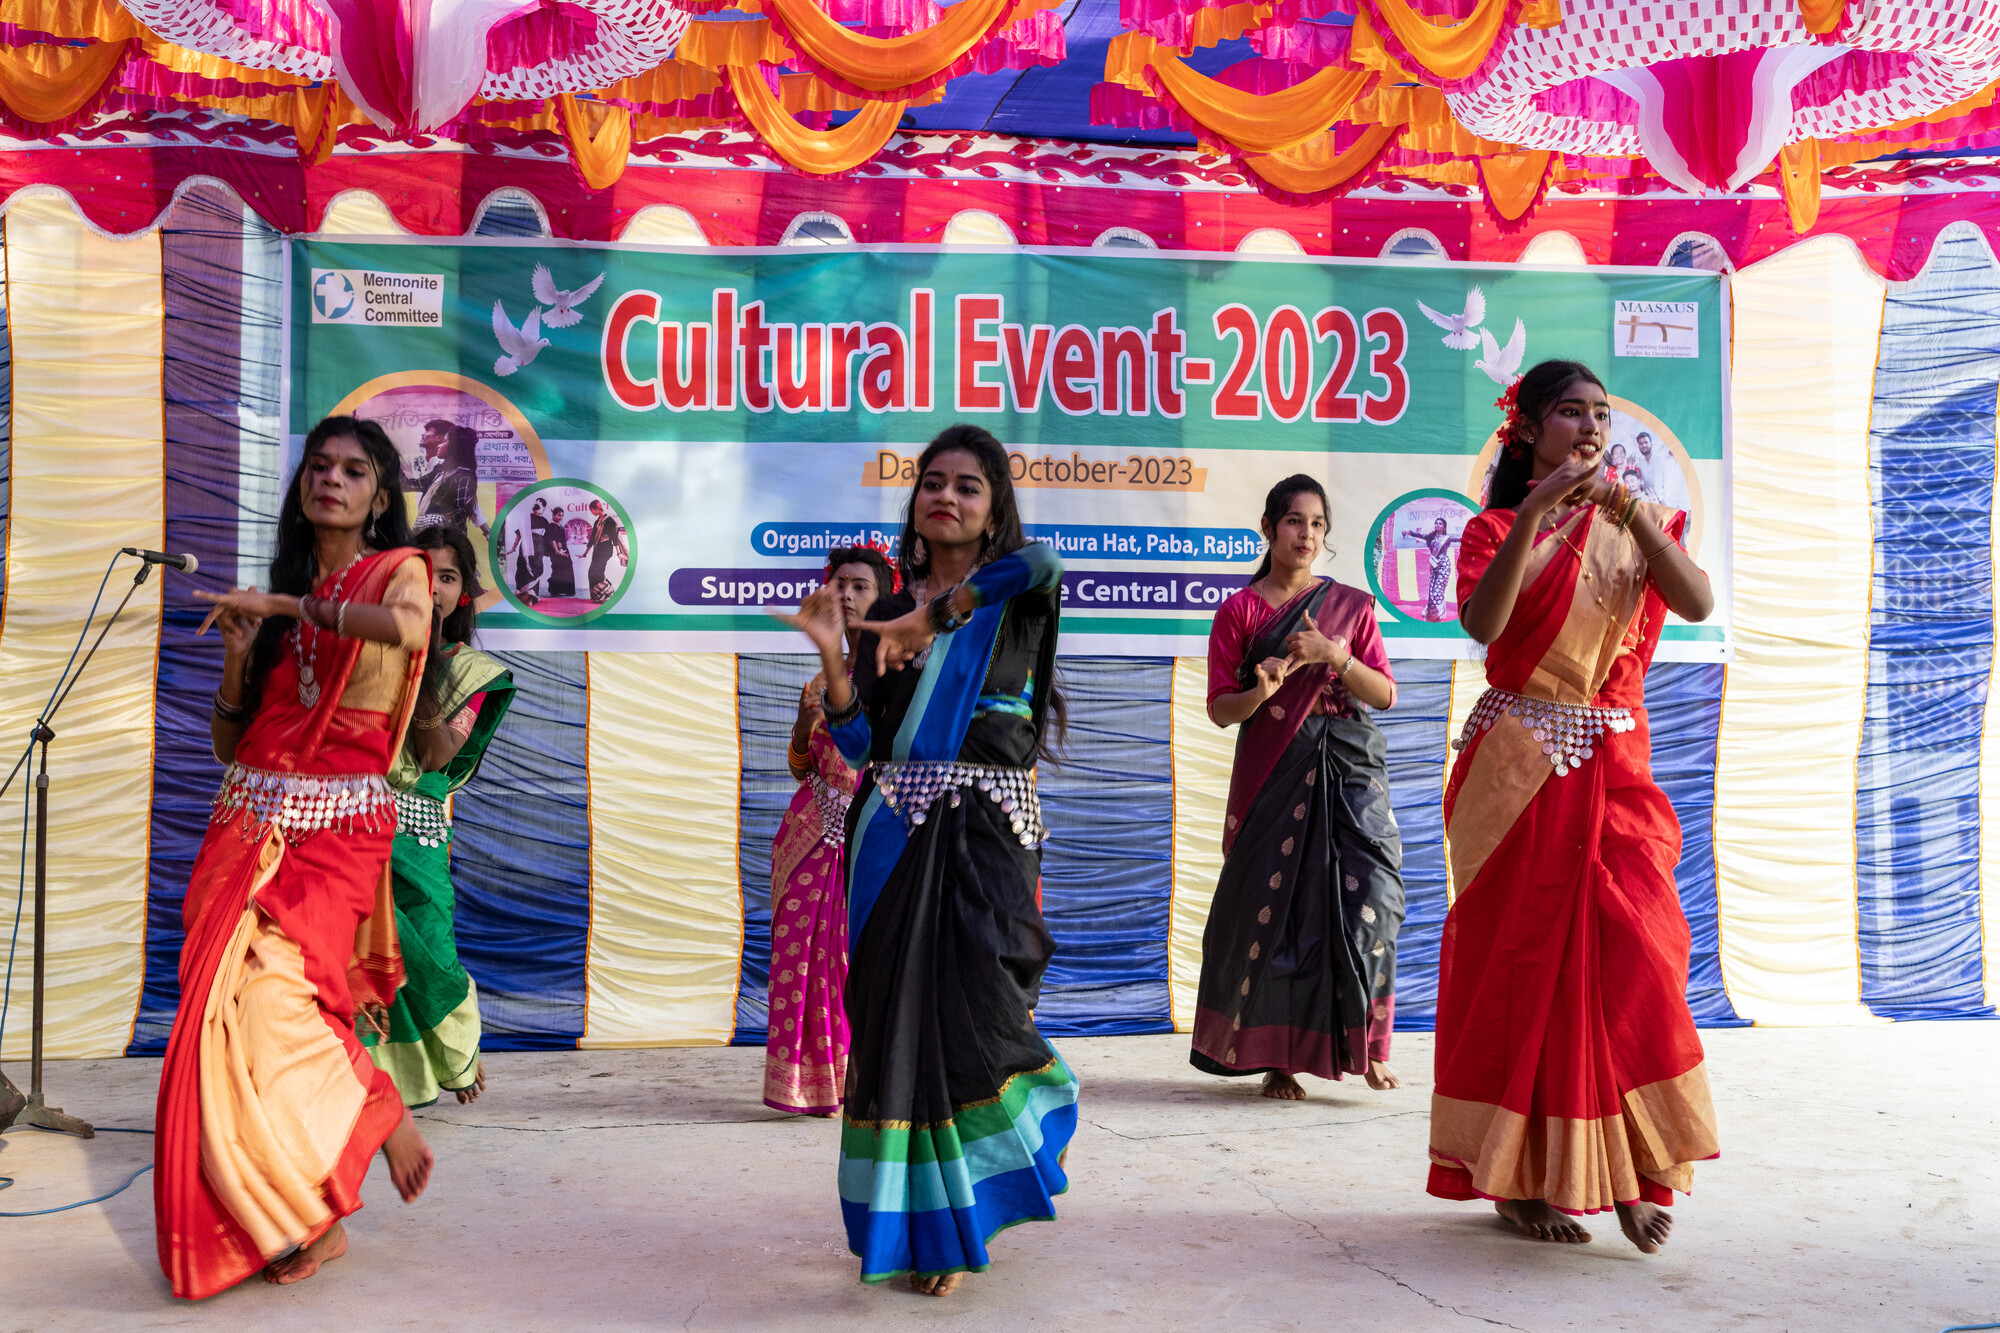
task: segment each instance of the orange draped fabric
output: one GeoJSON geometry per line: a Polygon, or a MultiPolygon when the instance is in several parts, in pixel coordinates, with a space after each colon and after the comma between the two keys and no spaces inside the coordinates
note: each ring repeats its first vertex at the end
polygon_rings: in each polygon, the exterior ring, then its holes
{"type": "Polygon", "coordinates": [[[1127,32],[1112,40],[1106,59],[1106,79],[1154,96],[1164,91],[1204,132],[1248,154],[1271,154],[1303,144],[1342,118],[1374,78],[1374,71],[1330,66],[1289,89],[1266,95],[1248,93],[1201,74],[1145,34],[1127,32]]]}
{"type": "MultiPolygon", "coordinates": [[[[1692,1187],[1692,1163],[1718,1155],[1718,1139],[1701,1043],[1685,999],[1691,940],[1674,881],[1682,841],[1672,806],[1652,777],[1643,684],[1667,611],[1636,540],[1588,506],[1534,544],[1508,626],[1488,650],[1487,675],[1492,687],[1544,705],[1500,703],[1488,726],[1470,726],[1444,794],[1447,840],[1455,897],[1443,931],[1430,1136],[1430,1194],[1451,1199],[1539,1199],[1568,1214],[1586,1214],[1640,1201],[1663,1204],[1692,1187]],[[1631,730],[1571,735],[1577,714],[1539,733],[1507,710],[1557,706],[1630,709],[1631,730]],[[1576,766],[1558,770],[1544,744],[1547,737],[1568,742],[1576,766]]],[[[1461,602],[1470,596],[1517,517],[1511,510],[1486,510],[1466,525],[1458,569],[1461,602]]],[[[1678,538],[1686,516],[1651,504],[1647,513],[1678,538]]]]}
{"type": "Polygon", "coordinates": [[[849,29],[834,21],[814,0],[763,0],[763,11],[782,20],[791,43],[806,59],[858,88],[874,93],[889,93],[931,80],[990,39],[996,32],[1043,9],[1057,7],[1061,0],[961,0],[944,11],[940,21],[927,29],[897,37],[873,38],[849,29]]]}
{"type": "Polygon", "coordinates": [[[812,132],[797,123],[780,103],[755,67],[729,66],[724,78],[750,126],[776,155],[798,170],[818,175],[832,175],[851,170],[872,158],[898,127],[906,102],[869,101],[841,128],[812,132]]]}
{"type": "Polygon", "coordinates": [[[129,43],[119,41],[77,46],[38,44],[0,49],[0,101],[21,120],[44,124],[59,122],[78,112],[100,92],[121,66],[129,51],[129,43]]]}
{"type": "Polygon", "coordinates": [[[599,101],[580,99],[568,93],[556,98],[573,161],[588,186],[594,190],[607,189],[621,177],[630,155],[633,135],[632,115],[627,109],[599,101]]]}
{"type": "Polygon", "coordinates": [[[1781,193],[1785,201],[1792,229],[1797,235],[1810,231],[1817,221],[1821,202],[1821,178],[1820,145],[1818,139],[1808,139],[1781,148],[1777,165],[1781,193]]]}
{"type": "Polygon", "coordinates": [[[774,33],[768,18],[744,21],[698,20],[691,22],[676,49],[674,61],[713,71],[732,65],[754,66],[759,63],[783,65],[791,62],[796,56],[789,46],[774,33]]]}
{"type": "Polygon", "coordinates": [[[1501,217],[1511,222],[1523,217],[1540,193],[1553,154],[1547,151],[1538,150],[1496,154],[1479,158],[1479,169],[1488,200],[1501,217]]]}
{"type": "Polygon", "coordinates": [[[145,31],[116,0],[7,0],[4,12],[5,20],[18,28],[64,38],[104,43],[119,42],[141,35],[145,31]]]}
{"type": "MultiPolygon", "coordinates": [[[[386,1007],[402,981],[389,872],[394,809],[305,831],[264,821],[247,803],[219,810],[204,838],[185,897],[180,1003],[162,1070],[157,1110],[155,1207],[158,1257],[176,1295],[199,1300],[233,1285],[360,1207],[358,1191],[372,1158],[405,1114],[391,1077],[375,1068],[355,1032],[357,1013],[386,1007]]],[[[426,654],[321,634],[313,652],[322,689],[313,707],[299,701],[296,655],[283,654],[266,678],[261,704],[236,749],[237,762],[266,773],[304,776],[385,775],[404,738],[426,654]]],[[[362,604],[414,599],[429,587],[428,557],[408,548],[376,554],[339,576],[343,595],[362,604]]],[[[317,591],[328,595],[337,581],[330,576],[317,591]]]]}
{"type": "Polygon", "coordinates": [[[1817,36],[1831,33],[1838,28],[1845,15],[1847,0],[1799,0],[1799,8],[1807,30],[1817,36]]]}
{"type": "Polygon", "coordinates": [[[1272,186],[1288,194],[1307,196],[1336,188],[1371,166],[1397,133],[1396,126],[1372,126],[1344,151],[1334,151],[1334,136],[1329,131],[1317,139],[1277,153],[1244,156],[1243,164],[1272,186]]]}

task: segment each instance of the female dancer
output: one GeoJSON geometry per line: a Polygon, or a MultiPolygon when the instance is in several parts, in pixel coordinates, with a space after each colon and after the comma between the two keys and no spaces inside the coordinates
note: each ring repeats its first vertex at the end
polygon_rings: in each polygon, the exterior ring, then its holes
{"type": "Polygon", "coordinates": [[[549,552],[552,562],[547,592],[550,599],[569,598],[576,596],[575,573],[575,561],[570,549],[570,539],[565,524],[563,508],[557,507],[552,510],[548,531],[549,552]]]}
{"type": "Polygon", "coordinates": [[[1433,622],[1443,622],[1451,571],[1450,550],[1461,538],[1449,536],[1447,519],[1438,516],[1430,530],[1416,528],[1405,530],[1403,535],[1423,540],[1428,553],[1428,579],[1425,618],[1433,622]]]}
{"type": "Polygon", "coordinates": [[[476,987],[460,962],[454,938],[455,891],[450,874],[451,823],[446,799],[472,779],[514,696],[513,676],[501,663],[468,647],[476,628],[475,600],[481,595],[475,553],[463,527],[431,527],[418,532],[416,545],[432,557],[433,613],[439,626],[437,710],[420,708],[388,780],[396,794],[397,828],[391,865],[397,934],[407,979],[389,1009],[387,1035],[362,1034],[376,1065],[392,1074],[403,1104],[416,1108],[436,1102],[442,1089],[454,1092],[460,1104],[475,1101],[486,1085],[479,1056],[481,1027],[476,987]]]}
{"type": "Polygon", "coordinates": [[[590,561],[588,569],[588,593],[593,602],[602,603],[609,599],[615,588],[608,578],[608,564],[615,554],[629,570],[630,558],[622,527],[601,500],[592,500],[590,507],[592,520],[588,546],[590,561]]]}
{"type": "MultiPolygon", "coordinates": [[[[849,1031],[844,1002],[848,955],[844,853],[846,813],[859,776],[841,757],[824,724],[821,702],[827,681],[822,673],[805,685],[790,742],[789,767],[799,787],[774,839],[772,858],[772,950],[764,1102],[775,1110],[829,1117],[839,1109],[848,1056],[849,1031]]],[[[844,622],[861,620],[882,594],[901,589],[885,556],[875,549],[854,546],[829,552],[826,580],[844,622]]]]}
{"type": "Polygon", "coordinates": [[[426,476],[418,501],[417,532],[438,526],[462,529],[469,524],[476,525],[484,533],[490,533],[489,524],[480,508],[478,497],[477,434],[471,427],[459,424],[448,424],[440,441],[437,464],[426,476]]]}
{"type": "Polygon", "coordinates": [[[224,635],[224,669],[210,724],[216,757],[230,764],[185,897],[180,1005],[163,1066],[157,1113],[155,1204],[159,1258],[177,1296],[206,1298],[262,1268],[270,1282],[298,1282],[347,1250],[340,1218],[359,1207],[358,1188],[378,1148],[406,1202],[422,1194],[433,1163],[388,1074],[373,1067],[355,1034],[356,1012],[386,1007],[402,979],[387,872],[396,817],[386,776],[413,710],[435,710],[435,680],[426,674],[432,622],[427,558],[410,548],[396,450],[377,423],[333,416],[313,428],[281,506],[270,590],[204,594],[224,635]]]}
{"type": "Polygon", "coordinates": [[[1270,548],[1253,581],[1218,608],[1209,640],[1209,716],[1219,727],[1240,724],[1223,838],[1225,860],[1205,930],[1191,1062],[1205,1072],[1226,1076],[1264,1073],[1264,1097],[1303,1100],[1298,1072],[1334,1079],[1359,1072],[1378,1090],[1401,1086],[1388,1061],[1393,1026],[1395,944],[1404,913],[1400,837],[1388,793],[1385,739],[1360,706],[1386,710],[1396,699],[1390,666],[1370,595],[1311,573],[1324,547],[1328,509],[1321,484],[1302,473],[1282,480],[1268,493],[1262,526],[1270,548]]]}
{"type": "Polygon", "coordinates": [[[1041,979],[1054,947],[1037,905],[1042,827],[1034,766],[1065,717],[1053,684],[1062,566],[1052,547],[1024,539],[1004,448],[982,428],[954,424],[921,454],[899,548],[906,590],[881,599],[858,639],[854,681],[847,680],[836,594],[825,587],[808,598],[794,621],[819,648],[826,677],[826,724],[846,761],[869,766],[848,816],[850,959],[847,1006],[853,1038],[844,1101],[840,1194],[850,1243],[870,1284],[907,1272],[917,1290],[941,1297],[990,1263],[984,1243],[1005,1226],[1054,1217],[1053,1197],[1068,1188],[1060,1160],[1075,1129],[1076,1079],[1031,1021],[1041,979]]]}
{"type": "Polygon", "coordinates": [[[1509,412],[1487,508],[1466,526],[1459,564],[1461,623],[1487,650],[1488,689],[1468,719],[1444,799],[1454,899],[1442,939],[1429,1193],[1448,1199],[1491,1198],[1507,1222],[1538,1240],[1588,1241],[1573,1216],[1616,1208],[1623,1233],[1647,1254],[1667,1239],[1672,1190],[1692,1187],[1692,1162],[1716,1156],[1718,1143],[1700,1042],[1685,1000],[1691,938],[1674,888],[1681,836],[1672,808],[1652,777],[1643,684],[1667,611],[1700,622],[1714,606],[1707,579],[1679,544],[1685,514],[1645,503],[1601,475],[1611,409],[1600,379],[1575,361],[1539,363],[1499,400],[1509,412]]]}

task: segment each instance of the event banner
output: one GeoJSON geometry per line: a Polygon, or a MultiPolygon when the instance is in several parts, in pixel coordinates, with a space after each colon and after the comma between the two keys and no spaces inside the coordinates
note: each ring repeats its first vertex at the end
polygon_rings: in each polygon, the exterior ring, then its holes
{"type": "Polygon", "coordinates": [[[1717,583],[1719,612],[1708,624],[1667,626],[1660,656],[1719,661],[1728,651],[1727,284],[1720,275],[1686,270],[1364,262],[1123,250],[884,247],[672,248],[508,240],[366,240],[293,241],[287,379],[291,456],[320,417],[346,412],[380,421],[401,450],[416,523],[464,525],[483,561],[482,641],[503,648],[765,651],[803,646],[769,611],[792,607],[821,580],[828,549],[868,542],[896,549],[921,448],[952,422],[978,423],[1005,443],[1026,530],[1062,551],[1065,652],[1200,656],[1215,608],[1256,572],[1264,493],[1293,472],[1318,477],[1332,499],[1326,574],[1373,592],[1394,655],[1468,656],[1475,647],[1457,626],[1456,551],[1494,465],[1495,399],[1518,374],[1545,357],[1579,358],[1603,376],[1614,408],[1606,465],[1643,496],[1689,511],[1688,544],[1717,583]]]}

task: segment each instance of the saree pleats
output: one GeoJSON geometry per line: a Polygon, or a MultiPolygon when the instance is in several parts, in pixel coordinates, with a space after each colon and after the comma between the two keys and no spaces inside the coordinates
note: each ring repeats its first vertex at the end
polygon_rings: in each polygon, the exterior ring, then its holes
{"type": "Polygon", "coordinates": [[[845,1005],[848,970],[848,930],[845,885],[845,812],[858,775],[844,763],[824,727],[815,727],[808,746],[816,771],[798,788],[774,838],[772,864],[773,933],[764,1101],[774,1109],[803,1114],[830,1114],[840,1109],[851,1039],[845,1005]]]}
{"type": "Polygon", "coordinates": [[[876,1283],[906,1272],[928,1275],[987,1269],[986,1242],[1009,1225],[1055,1217],[1053,1198],[1068,1189],[1061,1158],[1075,1132],[1077,1084],[1069,1069],[1035,1028],[1031,1014],[1054,946],[1034,900],[1040,855],[1022,848],[995,805],[969,799],[956,807],[940,802],[912,836],[854,946],[848,994],[854,1041],[849,1067],[838,1185],[851,1248],[862,1258],[862,1280],[876,1283]]]}
{"type": "MultiPolygon", "coordinates": [[[[1692,1163],[1718,1155],[1719,1143],[1700,1041],[1685,999],[1691,936],[1674,885],[1682,838],[1671,805],[1652,777],[1643,680],[1665,610],[1627,536],[1586,517],[1575,533],[1582,547],[1543,540],[1509,626],[1489,654],[1488,679],[1532,699],[1589,700],[1589,708],[1630,710],[1630,729],[1598,733],[1585,759],[1565,771],[1552,766],[1553,738],[1529,730],[1528,713],[1499,715],[1488,729],[1468,737],[1447,787],[1445,814],[1455,882],[1460,884],[1442,939],[1428,1191],[1442,1198],[1540,1199],[1565,1213],[1586,1214],[1640,1201],[1664,1204],[1692,1187],[1692,1163]],[[1591,610],[1615,597],[1624,602],[1611,615],[1591,610]]],[[[1488,511],[1468,525],[1461,569],[1462,600],[1490,559],[1512,516],[1488,511]]]]}
{"type": "Polygon", "coordinates": [[[160,1259],[178,1295],[199,1299],[226,1289],[360,1207],[359,1188],[372,1158],[404,1114],[392,1080],[374,1067],[356,1035],[351,1000],[343,1013],[344,978],[360,918],[375,907],[374,895],[338,891],[385,873],[390,835],[315,838],[293,848],[275,829],[258,835],[247,812],[207,840],[193,877],[206,891],[182,958],[183,1004],[165,1056],[158,1113],[156,1210],[160,1259]],[[269,911],[259,903],[266,895],[276,901],[316,904],[311,912],[269,911]]]}
{"type": "Polygon", "coordinates": [[[1379,729],[1370,720],[1311,716],[1302,723],[1240,822],[1221,874],[1205,931],[1191,1061],[1206,1073],[1237,1076],[1274,1070],[1337,1079],[1345,1073],[1366,1074],[1369,1059],[1388,1059],[1393,1024],[1396,939],[1404,913],[1400,838],[1386,784],[1386,747],[1379,729]]]}

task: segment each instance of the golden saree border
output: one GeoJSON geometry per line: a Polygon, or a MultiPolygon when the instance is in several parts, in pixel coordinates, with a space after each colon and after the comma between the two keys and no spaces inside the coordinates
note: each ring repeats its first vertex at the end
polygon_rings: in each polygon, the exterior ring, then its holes
{"type": "MultiPolygon", "coordinates": [[[[1561,629],[1519,693],[1566,704],[1589,704],[1601,689],[1618,657],[1628,650],[1626,636],[1645,599],[1646,561],[1628,531],[1591,519],[1581,550],[1581,570],[1561,629]]],[[[1554,772],[1539,744],[1524,727],[1497,725],[1480,736],[1469,753],[1447,825],[1453,895],[1464,892],[1554,772]]],[[[1558,552],[1571,544],[1565,529],[1582,520],[1572,519],[1559,526],[1552,537],[1534,544],[1522,581],[1527,587],[1546,573],[1558,552]]],[[[1676,511],[1657,505],[1644,506],[1649,515],[1666,524],[1676,511]]]]}
{"type": "Polygon", "coordinates": [[[1433,1164],[1466,1170],[1478,1194],[1495,1199],[1540,1199],[1566,1214],[1598,1213],[1639,1199],[1641,1177],[1682,1193],[1691,1191],[1694,1162],[1719,1156],[1719,1139],[1705,1065],[1699,1064],[1680,1075],[1624,1092],[1621,1114],[1594,1119],[1530,1116],[1496,1105],[1432,1094],[1430,1153],[1433,1164]]]}

